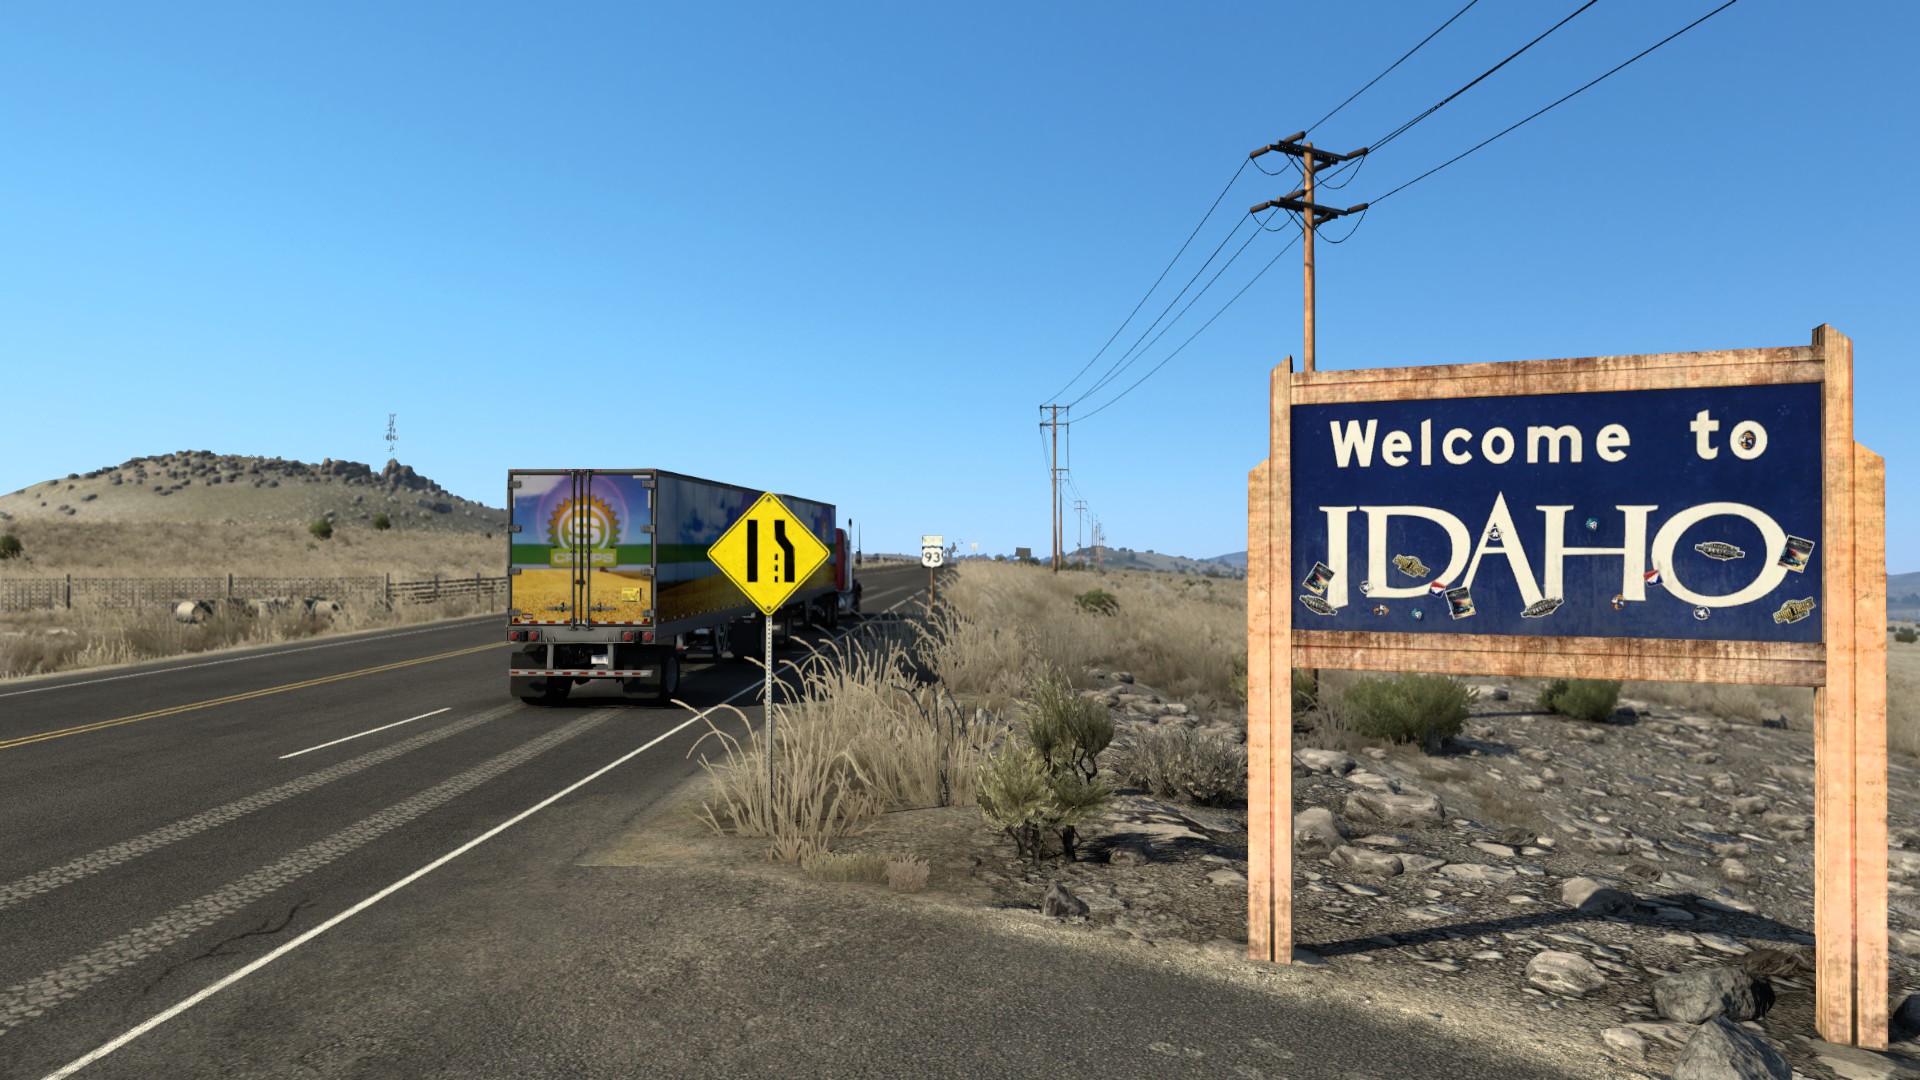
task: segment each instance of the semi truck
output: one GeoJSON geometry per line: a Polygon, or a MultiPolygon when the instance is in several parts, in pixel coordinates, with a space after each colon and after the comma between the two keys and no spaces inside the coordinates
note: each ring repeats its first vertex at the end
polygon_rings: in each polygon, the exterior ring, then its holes
{"type": "MultiPolygon", "coordinates": [[[[575,685],[613,680],[623,694],[664,702],[677,692],[682,658],[701,650],[715,657],[758,655],[766,617],[708,558],[708,548],[763,494],[760,490],[654,469],[509,470],[508,585],[509,690],[525,702],[550,705],[562,703],[575,685]]],[[[831,504],[780,494],[781,501],[832,553],[771,619],[777,644],[786,645],[797,626],[810,622],[831,628],[858,609],[858,590],[848,558],[847,540],[831,504]]]]}

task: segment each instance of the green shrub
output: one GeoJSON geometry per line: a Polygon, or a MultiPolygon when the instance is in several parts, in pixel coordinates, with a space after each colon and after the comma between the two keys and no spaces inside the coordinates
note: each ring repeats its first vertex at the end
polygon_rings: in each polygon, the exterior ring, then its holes
{"type": "Polygon", "coordinates": [[[1038,751],[1050,762],[1065,768],[1072,768],[1091,781],[1098,772],[1097,755],[1109,746],[1116,731],[1110,711],[1099,702],[1079,695],[1056,669],[1050,669],[1028,682],[1026,693],[1030,703],[1025,710],[1027,743],[1038,751]]]}
{"type": "Polygon", "coordinates": [[[1239,654],[1231,658],[1231,667],[1230,684],[1237,698],[1244,703],[1248,701],[1249,694],[1248,687],[1248,656],[1244,654],[1239,654]]]}
{"type": "Polygon", "coordinates": [[[372,527],[376,530],[383,531],[391,528],[391,521],[389,517],[386,513],[382,512],[374,515],[371,521],[372,527]]]}
{"type": "Polygon", "coordinates": [[[323,540],[330,538],[333,532],[333,526],[326,518],[317,519],[309,525],[308,530],[315,538],[323,540]]]}
{"type": "Polygon", "coordinates": [[[1074,597],[1080,610],[1095,614],[1108,615],[1116,614],[1119,609],[1118,599],[1114,595],[1097,587],[1074,597]]]}
{"type": "Polygon", "coordinates": [[[1616,680],[1554,679],[1548,682],[1539,695],[1539,705],[1545,710],[1591,722],[1606,722],[1613,714],[1617,705],[1621,682],[1616,680]]]}
{"type": "Polygon", "coordinates": [[[1437,753],[1442,743],[1458,734],[1469,716],[1471,704],[1479,693],[1446,676],[1403,674],[1387,678],[1373,677],[1362,679],[1346,692],[1344,704],[1350,726],[1364,736],[1398,743],[1419,742],[1427,753],[1437,753]]]}
{"type": "MultiPolygon", "coordinates": [[[[1920,633],[1912,628],[1901,628],[1894,635],[1896,642],[1911,644],[1920,639],[1920,633]]],[[[4,552],[5,542],[12,537],[0,538],[0,552],[4,552]]]]}
{"type": "Polygon", "coordinates": [[[1097,755],[1111,744],[1115,728],[1105,706],[1077,694],[1058,669],[1049,669],[1028,683],[1024,739],[1010,739],[982,766],[976,799],[988,824],[1012,838],[1018,853],[1038,865],[1045,833],[1057,834],[1064,858],[1074,862],[1077,824],[1109,803],[1112,791],[1094,778],[1098,770],[1097,755]]]}
{"type": "Polygon", "coordinates": [[[1102,783],[1085,780],[1074,768],[1050,761],[1034,748],[1010,739],[982,768],[975,798],[988,824],[1014,840],[1017,852],[1037,866],[1042,856],[1043,834],[1057,833],[1065,859],[1075,861],[1076,825],[1111,802],[1111,791],[1102,783]]]}
{"type": "Polygon", "coordinates": [[[1314,707],[1318,701],[1318,682],[1313,672],[1300,669],[1292,669],[1291,676],[1292,692],[1291,711],[1294,716],[1298,717],[1314,707]]]}
{"type": "Polygon", "coordinates": [[[0,559],[7,559],[19,557],[23,554],[23,546],[18,537],[12,534],[0,535],[0,559]]]}
{"type": "Polygon", "coordinates": [[[1204,804],[1222,804],[1246,799],[1247,760],[1244,748],[1220,735],[1202,735],[1184,727],[1153,726],[1116,749],[1110,766],[1124,784],[1142,787],[1158,798],[1173,797],[1204,804]]]}

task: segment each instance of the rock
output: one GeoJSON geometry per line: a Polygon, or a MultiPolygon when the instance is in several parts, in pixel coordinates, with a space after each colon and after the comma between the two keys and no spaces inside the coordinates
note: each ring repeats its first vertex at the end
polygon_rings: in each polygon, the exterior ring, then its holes
{"type": "Polygon", "coordinates": [[[1573,997],[1580,997],[1606,984],[1605,976],[1586,958],[1577,954],[1553,950],[1545,950],[1536,954],[1528,963],[1525,970],[1526,978],[1531,985],[1550,992],[1573,997]]]}
{"type": "Polygon", "coordinates": [[[1729,804],[1735,811],[1747,816],[1756,816],[1764,813],[1771,807],[1769,802],[1764,796],[1747,796],[1731,800],[1729,804]]]}
{"type": "Polygon", "coordinates": [[[1700,1027],[1681,1050],[1672,1073],[1672,1080],[1792,1080],[1793,1071],[1785,1059],[1756,1035],[1720,1015],[1700,1027]]]}
{"type": "Polygon", "coordinates": [[[1809,972],[1813,969],[1807,958],[1800,953],[1770,948],[1758,948],[1747,952],[1737,962],[1751,974],[1757,976],[1792,976],[1809,972]]]}
{"type": "Polygon", "coordinates": [[[1568,726],[1564,732],[1567,737],[1574,740],[1590,744],[1601,744],[1605,742],[1606,738],[1603,732],[1597,729],[1580,726],[1568,726]]]}
{"type": "Polygon", "coordinates": [[[1041,908],[1042,914],[1051,917],[1084,917],[1089,911],[1088,905],[1062,886],[1056,881],[1049,884],[1041,908]]]}
{"type": "Polygon", "coordinates": [[[1890,849],[1888,855],[1888,868],[1890,876],[1899,879],[1909,879],[1920,877],[1920,851],[1912,851],[1896,849],[1890,849]]]}
{"type": "Polygon", "coordinates": [[[1397,794],[1400,790],[1399,782],[1390,777],[1362,769],[1357,769],[1346,776],[1349,783],[1369,790],[1389,794],[1397,794]]]}
{"type": "Polygon", "coordinates": [[[1603,837],[1597,836],[1589,838],[1584,842],[1586,847],[1597,854],[1618,856],[1627,854],[1634,850],[1634,846],[1630,840],[1624,837],[1603,837]]]}
{"type": "Polygon", "coordinates": [[[1403,868],[1400,855],[1393,853],[1341,845],[1332,850],[1330,858],[1334,864],[1367,874],[1382,876],[1391,876],[1401,874],[1403,868]]]}
{"type": "Polygon", "coordinates": [[[1223,868],[1211,871],[1206,876],[1208,881],[1216,885],[1238,885],[1243,886],[1247,884],[1245,876],[1232,869],[1223,868]]]}
{"type": "Polygon", "coordinates": [[[1514,857],[1517,853],[1515,848],[1504,844],[1485,841],[1473,841],[1471,846],[1485,853],[1504,858],[1514,857]]]}
{"type": "Polygon", "coordinates": [[[1497,701],[1505,701],[1510,700],[1510,691],[1505,688],[1500,688],[1496,687],[1490,693],[1490,700],[1497,701]]]}
{"type": "Polygon", "coordinates": [[[1446,865],[1446,860],[1440,858],[1403,853],[1399,855],[1403,874],[1423,873],[1446,865]]]}
{"type": "Polygon", "coordinates": [[[1328,774],[1336,776],[1344,776],[1351,772],[1357,764],[1354,758],[1344,752],[1309,748],[1305,748],[1295,751],[1295,761],[1304,766],[1311,772],[1328,774]]]}
{"type": "Polygon", "coordinates": [[[1500,885],[1508,882],[1518,875],[1516,871],[1508,868],[1469,863],[1451,863],[1442,866],[1436,871],[1439,875],[1458,880],[1487,885],[1500,885]]]}
{"type": "Polygon", "coordinates": [[[1109,851],[1108,862],[1115,865],[1126,866],[1134,866],[1143,865],[1150,861],[1146,852],[1140,846],[1127,844],[1116,846],[1109,851]]]}
{"type": "Polygon", "coordinates": [[[1920,994],[1909,994],[1892,1012],[1890,1018],[1895,1026],[1908,1032],[1920,1033],[1920,994]]]}
{"type": "Polygon", "coordinates": [[[1602,1032],[1602,1039],[1609,1051],[1628,1063],[1639,1063],[1645,1060],[1647,1053],[1645,1038],[1632,1028],[1622,1026],[1609,1028],[1602,1032]]]}
{"type": "Polygon", "coordinates": [[[1735,858],[1725,858],[1720,865],[1721,874],[1728,880],[1738,883],[1746,883],[1753,880],[1753,872],[1742,862],[1735,858]]]}
{"type": "Polygon", "coordinates": [[[1294,814],[1293,825],[1293,836],[1296,847],[1331,851],[1341,846],[1347,835],[1345,827],[1331,811],[1322,807],[1312,807],[1294,814]]]}
{"type": "Polygon", "coordinates": [[[1111,674],[1115,680],[1122,683],[1131,684],[1135,681],[1133,676],[1130,672],[1122,671],[1116,671],[1111,674]]]}
{"type": "Polygon", "coordinates": [[[1654,1005],[1661,1016],[1686,1023],[1700,1023],[1723,1015],[1737,1021],[1753,1019],[1760,1014],[1752,976],[1743,968],[1717,966],[1691,970],[1664,977],[1653,983],[1654,1005]]]}
{"type": "Polygon", "coordinates": [[[1534,747],[1524,747],[1517,751],[1519,756],[1526,760],[1537,763],[1547,763],[1553,760],[1552,752],[1545,749],[1534,747]]]}
{"type": "Polygon", "coordinates": [[[1429,794],[1398,794],[1363,790],[1355,792],[1348,797],[1345,807],[1348,816],[1370,816],[1388,825],[1406,826],[1439,824],[1446,820],[1443,806],[1437,796],[1429,794]]]}

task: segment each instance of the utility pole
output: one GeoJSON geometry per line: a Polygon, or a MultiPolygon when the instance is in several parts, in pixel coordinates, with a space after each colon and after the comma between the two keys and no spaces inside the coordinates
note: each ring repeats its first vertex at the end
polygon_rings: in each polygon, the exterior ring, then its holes
{"type": "Polygon", "coordinates": [[[1250,159],[1275,151],[1302,159],[1305,186],[1289,195],[1251,207],[1250,215],[1275,208],[1301,213],[1304,219],[1303,274],[1303,298],[1304,372],[1315,372],[1315,269],[1314,238],[1318,224],[1367,209],[1369,204],[1363,203],[1343,210],[1317,204],[1313,201],[1316,164],[1330,165],[1364,156],[1369,151],[1365,147],[1345,155],[1316,149],[1310,142],[1302,142],[1306,135],[1304,131],[1250,152],[1250,159]]]}
{"type": "Polygon", "coordinates": [[[1053,531],[1052,554],[1052,568],[1056,574],[1061,568],[1063,557],[1063,521],[1059,491],[1060,468],[1059,463],[1059,430],[1061,423],[1059,413],[1062,405],[1045,405],[1040,407],[1043,412],[1051,409],[1051,419],[1042,421],[1040,427],[1051,429],[1052,441],[1050,474],[1052,490],[1051,503],[1051,516],[1053,531]]]}
{"type": "Polygon", "coordinates": [[[1092,531],[1094,563],[1096,572],[1100,571],[1102,566],[1102,545],[1103,535],[1100,523],[1096,515],[1093,522],[1092,531]]]}
{"type": "Polygon", "coordinates": [[[1085,549],[1084,535],[1087,504],[1084,499],[1075,499],[1075,508],[1077,516],[1076,539],[1076,552],[1085,549]]]}

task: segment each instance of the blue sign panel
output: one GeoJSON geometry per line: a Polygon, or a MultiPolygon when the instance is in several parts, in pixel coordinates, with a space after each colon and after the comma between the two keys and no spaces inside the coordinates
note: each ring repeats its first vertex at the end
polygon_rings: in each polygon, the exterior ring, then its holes
{"type": "Polygon", "coordinates": [[[1291,407],[1292,578],[1285,584],[1294,629],[1797,642],[1822,641],[1822,461],[1820,385],[1800,384],[1304,405],[1291,407]]]}

